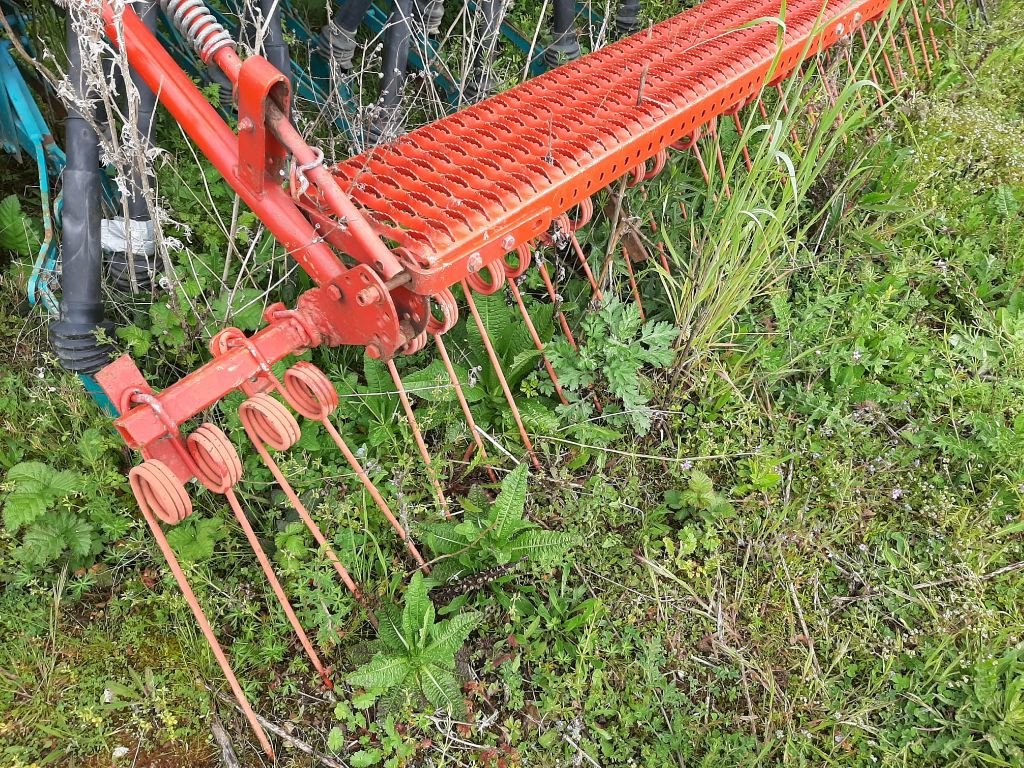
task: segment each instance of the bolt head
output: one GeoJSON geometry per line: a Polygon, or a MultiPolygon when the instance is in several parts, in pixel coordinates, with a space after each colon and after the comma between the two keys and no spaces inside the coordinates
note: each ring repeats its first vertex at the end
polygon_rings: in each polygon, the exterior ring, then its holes
{"type": "Polygon", "coordinates": [[[506,251],[510,251],[515,245],[515,238],[511,235],[509,235],[504,238],[502,242],[502,246],[506,251]]]}
{"type": "Polygon", "coordinates": [[[483,266],[483,262],[481,254],[478,252],[474,252],[469,258],[467,264],[467,268],[469,272],[474,274],[480,271],[483,266]]]}

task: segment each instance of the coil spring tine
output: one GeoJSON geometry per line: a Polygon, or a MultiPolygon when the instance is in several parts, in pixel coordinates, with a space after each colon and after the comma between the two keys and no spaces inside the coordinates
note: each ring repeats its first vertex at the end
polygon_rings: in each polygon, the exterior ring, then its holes
{"type": "Polygon", "coordinates": [[[646,323],[646,313],[643,305],[642,300],[629,254],[624,245],[621,249],[622,256],[627,270],[628,280],[635,300],[638,306],[640,316],[642,321],[646,323]]]}
{"type": "Polygon", "coordinates": [[[273,568],[234,491],[234,487],[241,479],[242,465],[234,446],[223,432],[211,423],[205,423],[188,437],[187,444],[198,469],[197,479],[209,490],[225,497],[245,535],[288,620],[311,662],[327,688],[334,689],[329,673],[322,663],[298,618],[273,568]]]}
{"type": "Polygon", "coordinates": [[[928,79],[932,78],[932,71],[927,48],[927,43],[925,37],[920,16],[915,2],[911,2],[910,4],[917,35],[921,48],[923,62],[928,79]]]}
{"type": "Polygon", "coordinates": [[[868,64],[871,80],[880,87],[875,91],[877,100],[880,108],[884,109],[885,105],[884,97],[881,91],[881,82],[878,76],[875,64],[875,55],[871,52],[869,41],[866,35],[863,25],[858,31],[861,39],[864,52],[864,56],[868,64]]]}
{"type": "Polygon", "coordinates": [[[716,158],[721,177],[723,181],[724,191],[727,198],[731,198],[732,194],[730,186],[728,182],[728,176],[725,164],[717,127],[717,118],[710,120],[710,131],[714,140],[716,158]]]}
{"type": "Polygon", "coordinates": [[[538,270],[544,283],[550,299],[556,308],[556,316],[563,333],[575,352],[578,351],[578,345],[572,333],[566,317],[560,306],[560,301],[546,266],[543,262],[537,261],[538,270]]]}
{"type": "Polygon", "coordinates": [[[568,236],[573,249],[583,268],[583,270],[594,292],[594,295],[598,302],[603,302],[604,298],[603,294],[592,272],[587,258],[580,244],[575,232],[571,232],[568,236]]]}
{"type": "Polygon", "coordinates": [[[931,46],[937,62],[940,62],[940,51],[934,29],[934,24],[928,6],[927,0],[923,1],[924,19],[926,26],[927,24],[931,46]]]}
{"type": "Polygon", "coordinates": [[[881,24],[876,21],[872,41],[877,42],[894,94],[900,91],[899,82],[889,56],[881,31],[881,24]]]}
{"type": "Polygon", "coordinates": [[[544,350],[544,345],[528,312],[517,285],[513,279],[509,278],[507,282],[510,290],[516,302],[528,331],[536,348],[540,352],[542,362],[546,370],[560,400],[563,405],[569,405],[557,376],[544,350]]]}
{"type": "Polygon", "coordinates": [[[885,41],[888,47],[891,46],[891,50],[896,61],[896,68],[900,81],[906,79],[906,72],[903,66],[902,58],[899,54],[899,49],[896,42],[896,33],[891,15],[886,15],[886,21],[887,33],[885,41]]]}
{"type": "Polygon", "coordinates": [[[464,280],[462,285],[466,300],[484,345],[491,364],[498,378],[506,400],[509,406],[521,437],[522,441],[535,468],[541,470],[541,465],[536,455],[531,441],[523,423],[522,418],[504,374],[503,369],[472,296],[471,290],[464,280]]]}
{"type": "Polygon", "coordinates": [[[422,460],[432,484],[439,503],[446,518],[452,518],[448,503],[435,471],[431,458],[409,400],[408,395],[393,360],[387,361],[387,367],[395,385],[404,411],[422,460]]]}
{"type": "Polygon", "coordinates": [[[266,448],[268,443],[281,450],[292,445],[297,437],[298,427],[290,413],[278,402],[266,394],[257,394],[242,403],[239,413],[246,432],[261,458],[303,522],[320,546],[341,580],[356,600],[366,611],[371,625],[377,627],[377,619],[363,594],[275,461],[266,448]],[[275,436],[270,433],[275,431],[282,440],[270,442],[266,438],[275,436]],[[295,430],[291,436],[286,433],[295,430]]]}
{"type": "Polygon", "coordinates": [[[388,504],[330,418],[338,404],[337,393],[332,382],[322,371],[311,363],[300,361],[285,371],[283,391],[288,393],[291,405],[304,417],[320,423],[343,455],[362,485],[403,543],[414,560],[425,573],[429,573],[429,569],[410,535],[396,517],[388,504]]]}
{"type": "Polygon", "coordinates": [[[327,689],[334,689],[329,670],[324,666],[300,622],[277,577],[269,560],[258,539],[233,490],[229,489],[224,495],[255,554],[260,565],[303,648],[327,689]]]}
{"type": "MultiPolygon", "coordinates": [[[[732,113],[734,124],[738,135],[745,164],[747,168],[748,172],[752,171],[752,162],[748,147],[744,137],[744,130],[743,125],[737,110],[732,113]]],[[[684,218],[686,217],[684,208],[684,218]]]]}
{"type": "Polygon", "coordinates": [[[905,19],[901,17],[899,22],[904,43],[916,81],[921,79],[921,75],[914,52],[914,47],[909,33],[908,26],[905,19]]]}
{"type": "MultiPolygon", "coordinates": [[[[474,443],[483,461],[488,462],[488,455],[465,395],[443,340],[442,335],[438,333],[433,335],[434,341],[450,379],[474,443]]],[[[497,483],[498,479],[492,467],[487,463],[486,470],[492,482],[497,483]]]]}
{"type": "Polygon", "coordinates": [[[395,531],[418,566],[425,574],[429,574],[430,570],[412,538],[398,520],[358,460],[332,422],[325,418],[321,422],[377,506],[395,531]]]}
{"type": "Polygon", "coordinates": [[[129,481],[142,513],[177,583],[233,693],[236,700],[265,753],[272,761],[276,759],[274,750],[234,673],[222,647],[157,519],[157,514],[164,520],[164,515],[157,511],[167,509],[166,504],[170,503],[174,517],[179,521],[191,513],[191,504],[183,487],[171,470],[157,460],[150,459],[132,469],[129,473],[129,481]]]}

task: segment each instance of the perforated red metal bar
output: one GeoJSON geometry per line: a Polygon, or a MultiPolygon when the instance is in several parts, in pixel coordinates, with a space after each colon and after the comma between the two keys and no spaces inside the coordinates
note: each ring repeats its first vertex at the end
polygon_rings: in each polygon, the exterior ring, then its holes
{"type": "Polygon", "coordinates": [[[462,111],[335,166],[332,172],[382,235],[394,243],[418,293],[430,294],[453,284],[545,231],[553,219],[656,155],[661,150],[755,96],[768,78],[775,82],[791,73],[799,64],[884,12],[892,0],[792,0],[785,4],[784,26],[765,19],[781,18],[782,3],[741,0],[708,0],[690,11],[462,111]]]}
{"type": "MultiPolygon", "coordinates": [[[[335,167],[304,196],[302,209],[277,186],[265,184],[262,196],[247,191],[246,199],[276,233],[284,226],[287,245],[322,287],[303,294],[293,320],[281,319],[250,339],[249,349],[230,350],[157,396],[130,362],[122,360],[99,373],[100,383],[123,412],[116,425],[128,444],[168,463],[183,480],[191,473],[181,461],[176,428],[231,391],[259,378],[263,366],[316,343],[364,345],[372,355],[388,357],[422,330],[413,321],[419,297],[436,294],[482,270],[549,229],[551,222],[625,174],[644,175],[646,163],[673,145],[686,145],[708,123],[748,102],[769,82],[774,86],[804,61],[883,14],[893,0],[788,0],[783,20],[781,0],[710,0],[674,18],[335,167]],[[361,263],[347,270],[322,240],[345,252],[357,250],[363,239],[350,236],[357,220],[390,243],[404,271],[398,274],[370,252],[348,254],[361,263]],[[350,207],[334,204],[347,194],[361,211],[350,220],[337,218],[350,207]],[[138,392],[151,397],[146,404],[132,399],[138,392]]],[[[131,11],[125,11],[122,43],[175,114],[190,117],[181,123],[223,168],[229,183],[238,184],[232,164],[238,157],[236,138],[208,109],[192,116],[188,106],[201,95],[164,54],[141,55],[135,46],[149,43],[131,11]]],[[[311,151],[268,103],[267,122],[285,146],[303,149],[299,162],[311,151]]],[[[227,48],[220,52],[243,86],[237,55],[227,48]]],[[[109,5],[103,4],[109,28],[117,30],[109,5]]]]}

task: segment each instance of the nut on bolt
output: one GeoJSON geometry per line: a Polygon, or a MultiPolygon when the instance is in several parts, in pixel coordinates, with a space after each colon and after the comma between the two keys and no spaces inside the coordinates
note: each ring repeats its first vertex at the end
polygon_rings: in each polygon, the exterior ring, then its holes
{"type": "Polygon", "coordinates": [[[483,262],[481,254],[478,252],[474,252],[469,258],[467,262],[467,268],[470,273],[474,274],[480,271],[483,266],[483,262]]]}
{"type": "Polygon", "coordinates": [[[357,303],[361,306],[367,306],[378,302],[381,297],[378,287],[372,285],[358,292],[356,297],[357,303]]]}

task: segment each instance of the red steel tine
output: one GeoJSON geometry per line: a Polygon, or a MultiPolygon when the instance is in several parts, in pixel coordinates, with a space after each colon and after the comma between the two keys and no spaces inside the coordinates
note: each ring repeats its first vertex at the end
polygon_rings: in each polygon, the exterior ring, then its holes
{"type": "Polygon", "coordinates": [[[939,48],[935,34],[933,21],[926,1],[923,5],[924,15],[924,19],[927,26],[933,52],[936,58],[939,62],[940,54],[939,48]]]}
{"type": "Polygon", "coordinates": [[[897,39],[896,32],[891,15],[887,15],[886,19],[888,31],[887,43],[891,44],[896,60],[896,65],[901,79],[906,79],[906,71],[903,65],[902,58],[899,54],[899,48],[896,41],[897,39]]]}
{"type": "Polygon", "coordinates": [[[926,71],[927,76],[930,80],[932,74],[931,66],[928,54],[927,45],[920,16],[915,2],[911,1],[910,5],[916,29],[917,36],[921,47],[923,63],[926,71]]]}
{"type": "Polygon", "coordinates": [[[429,573],[429,568],[406,530],[398,520],[376,486],[329,417],[338,406],[338,396],[333,384],[321,370],[309,362],[299,361],[284,373],[284,387],[290,403],[304,417],[317,421],[322,425],[345,458],[350,467],[405,546],[411,556],[425,573],[429,573]]]}
{"type": "Polygon", "coordinates": [[[710,131],[714,140],[716,158],[721,177],[723,181],[724,189],[727,198],[731,198],[732,194],[730,186],[728,182],[728,176],[721,147],[718,131],[717,118],[710,120],[710,131]]]}
{"type": "MultiPolygon", "coordinates": [[[[434,341],[456,393],[457,398],[477,449],[485,463],[488,458],[487,451],[481,438],[474,418],[443,340],[440,333],[433,335],[434,341]]],[[[488,463],[485,468],[492,482],[498,483],[498,479],[492,467],[488,463]]]]}
{"type": "MultiPolygon", "coordinates": [[[[874,57],[869,49],[869,41],[862,26],[858,31],[859,32],[864,50],[864,56],[867,62],[871,79],[876,85],[881,86],[874,64],[874,57]]],[[[879,87],[876,91],[877,100],[880,108],[884,108],[885,104],[884,98],[879,87]]]]}
{"type": "Polygon", "coordinates": [[[233,693],[236,700],[265,753],[272,761],[276,759],[274,750],[247,698],[231,668],[230,664],[163,531],[157,519],[170,525],[179,522],[189,516],[192,511],[191,502],[181,483],[170,469],[159,461],[150,459],[132,469],[129,473],[130,484],[141,511],[176,581],[233,693]]]}
{"type": "Polygon", "coordinates": [[[900,22],[901,32],[915,78],[919,80],[921,75],[914,52],[914,48],[905,19],[901,17],[900,22]]]}
{"type": "MultiPolygon", "coordinates": [[[[744,138],[744,129],[737,109],[732,114],[732,118],[737,131],[745,164],[749,173],[752,169],[752,163],[748,147],[744,138]]],[[[683,212],[684,220],[686,216],[684,207],[683,212]]]]}
{"type": "Polygon", "coordinates": [[[568,401],[565,396],[555,372],[544,351],[544,345],[527,310],[514,279],[510,277],[507,281],[510,290],[518,306],[525,324],[537,350],[540,352],[542,361],[545,368],[562,404],[568,406],[568,401]]]}
{"type": "Polygon", "coordinates": [[[300,435],[298,424],[284,406],[264,392],[253,396],[242,403],[239,410],[239,417],[248,436],[265,464],[307,528],[321,547],[341,580],[360,604],[366,609],[370,623],[376,628],[377,620],[361,591],[300,499],[266,448],[268,444],[276,450],[285,450],[293,445],[300,435]]]}
{"type": "Polygon", "coordinates": [[[877,42],[894,93],[898,93],[900,89],[899,82],[891,63],[886,47],[885,42],[882,38],[881,25],[876,23],[872,40],[877,42]]]}
{"type": "Polygon", "coordinates": [[[574,350],[578,351],[578,346],[565,316],[559,306],[560,302],[557,292],[556,292],[549,273],[545,264],[538,259],[536,263],[540,274],[544,283],[550,299],[556,307],[557,318],[564,335],[574,350]]]}
{"type": "Polygon", "coordinates": [[[198,480],[209,490],[225,497],[245,535],[277,599],[311,662],[327,688],[334,689],[329,673],[322,663],[286,595],[258,538],[234,493],[234,487],[241,479],[242,465],[234,446],[223,432],[213,424],[205,423],[187,438],[188,447],[196,466],[198,480]]]}
{"type": "Polygon", "coordinates": [[[694,141],[692,145],[692,150],[697,160],[701,173],[706,185],[710,186],[711,181],[709,172],[705,163],[697,141],[694,141]]]}
{"type": "Polygon", "coordinates": [[[592,287],[595,296],[598,302],[603,302],[603,294],[592,272],[585,254],[576,236],[575,232],[569,232],[568,235],[571,244],[583,268],[585,274],[592,287]]]}
{"type": "Polygon", "coordinates": [[[642,321],[646,321],[646,313],[644,309],[640,293],[629,254],[627,249],[623,245],[621,251],[628,275],[628,279],[634,298],[637,303],[640,315],[642,321]]]}
{"type": "Polygon", "coordinates": [[[415,416],[405,388],[393,360],[387,361],[387,367],[394,383],[408,422],[421,457],[424,463],[438,500],[444,514],[447,518],[451,517],[449,506],[440,483],[438,479],[427,447],[415,416]]]}
{"type": "Polygon", "coordinates": [[[522,418],[504,374],[503,369],[475,303],[469,285],[463,280],[462,287],[467,303],[481,337],[491,363],[511,411],[524,445],[535,468],[539,471],[542,467],[534,451],[533,445],[525,428],[522,418]]]}

